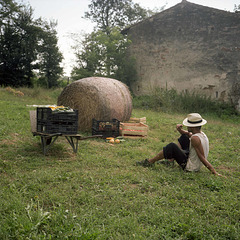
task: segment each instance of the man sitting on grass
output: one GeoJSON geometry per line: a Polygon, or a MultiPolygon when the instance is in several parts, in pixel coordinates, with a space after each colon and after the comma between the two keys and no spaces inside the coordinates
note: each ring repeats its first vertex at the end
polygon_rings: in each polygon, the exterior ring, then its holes
{"type": "Polygon", "coordinates": [[[201,126],[206,125],[207,121],[201,117],[201,115],[197,113],[190,113],[185,120],[184,118],[183,124],[177,124],[177,129],[181,136],[178,140],[178,145],[174,143],[171,143],[165,146],[162,151],[161,151],[154,157],[150,159],[146,159],[140,162],[137,162],[137,164],[145,167],[149,167],[153,165],[157,161],[164,159],[175,159],[180,166],[181,166],[183,170],[190,171],[199,171],[203,164],[214,174],[221,176],[213,167],[208,161],[207,159],[209,151],[209,141],[206,135],[201,130],[201,126]],[[188,131],[182,129],[183,125],[187,127],[188,131]]]}

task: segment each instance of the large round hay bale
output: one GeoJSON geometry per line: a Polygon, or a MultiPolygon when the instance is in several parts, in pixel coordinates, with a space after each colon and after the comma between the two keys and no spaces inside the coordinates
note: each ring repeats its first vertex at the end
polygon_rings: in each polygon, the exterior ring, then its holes
{"type": "Polygon", "coordinates": [[[127,86],[121,82],[117,80],[109,78],[97,77],[87,77],[74,82],[65,87],[62,92],[58,98],[58,105],[68,106],[74,109],[78,109],[78,122],[79,130],[90,130],[92,126],[92,119],[94,118],[98,120],[111,121],[114,117],[120,121],[128,121],[130,118],[132,110],[132,100],[130,92],[127,86]]]}

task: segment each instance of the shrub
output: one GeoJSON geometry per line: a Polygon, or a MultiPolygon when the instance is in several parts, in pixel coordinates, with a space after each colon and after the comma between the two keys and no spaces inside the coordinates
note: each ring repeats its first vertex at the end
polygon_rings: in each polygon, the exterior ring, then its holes
{"type": "Polygon", "coordinates": [[[230,115],[239,115],[239,111],[235,110],[234,106],[229,103],[212,100],[211,97],[207,97],[207,96],[194,93],[177,93],[176,89],[167,90],[158,88],[151,95],[139,96],[135,96],[133,100],[133,104],[135,108],[152,109],[157,111],[181,113],[182,112],[187,113],[191,112],[208,113],[216,115],[223,118],[230,115]]]}

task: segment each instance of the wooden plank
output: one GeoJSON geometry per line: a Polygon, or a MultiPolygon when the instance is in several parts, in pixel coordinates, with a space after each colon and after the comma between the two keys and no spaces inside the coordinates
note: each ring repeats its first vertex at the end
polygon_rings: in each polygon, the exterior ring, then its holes
{"type": "Polygon", "coordinates": [[[132,123],[146,123],[146,117],[141,117],[143,118],[130,118],[129,122],[132,123]]]}
{"type": "Polygon", "coordinates": [[[143,139],[147,137],[148,136],[142,136],[138,135],[140,136],[127,135],[122,136],[125,138],[132,139],[143,139]]]}
{"type": "Polygon", "coordinates": [[[127,130],[143,131],[147,131],[148,129],[148,125],[141,123],[120,123],[120,127],[122,130],[126,130],[129,129],[127,130]]]}
{"type": "Polygon", "coordinates": [[[121,130],[121,135],[141,135],[139,136],[143,135],[141,136],[147,136],[147,131],[133,131],[125,130],[121,130]]]}

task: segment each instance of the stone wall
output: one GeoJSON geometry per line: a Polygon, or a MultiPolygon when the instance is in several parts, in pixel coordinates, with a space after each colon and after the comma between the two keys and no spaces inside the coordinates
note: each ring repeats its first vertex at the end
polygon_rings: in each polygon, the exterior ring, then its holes
{"type": "Polygon", "coordinates": [[[124,31],[129,36],[132,41],[130,48],[130,54],[135,56],[138,79],[132,87],[134,94],[139,95],[151,93],[155,87],[166,88],[175,88],[179,91],[193,91],[205,94],[224,101],[232,101],[240,111],[240,14],[223,11],[183,1],[175,6],[141,22],[132,26],[124,31]]]}

